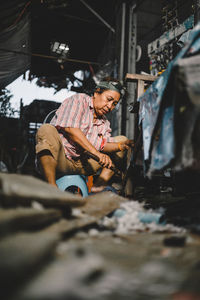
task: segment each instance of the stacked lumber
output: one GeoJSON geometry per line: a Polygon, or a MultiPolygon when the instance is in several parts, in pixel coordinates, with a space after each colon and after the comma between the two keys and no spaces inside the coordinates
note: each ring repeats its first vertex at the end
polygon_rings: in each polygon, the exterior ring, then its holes
{"type": "MultiPolygon", "coordinates": [[[[69,260],[66,255],[59,257],[56,250],[61,242],[65,241],[79,230],[94,226],[98,223],[99,219],[110,213],[119,207],[121,202],[125,201],[126,199],[110,192],[101,193],[84,198],[68,192],[64,192],[54,187],[39,179],[29,176],[14,174],[8,174],[0,173],[0,298],[5,300],[8,299],[47,299],[47,294],[43,295],[37,287],[37,291],[33,288],[36,281],[38,286],[41,284],[40,277],[44,282],[48,282],[49,287],[55,284],[53,278],[56,280],[58,265],[61,269],[65,266],[64,273],[70,275],[72,265],[69,264],[69,260]],[[48,269],[51,270],[51,275],[49,275],[48,269]]],[[[62,299],[69,296],[67,293],[66,282],[61,283],[62,299]]],[[[51,299],[59,299],[59,296],[54,295],[51,299]]]]}

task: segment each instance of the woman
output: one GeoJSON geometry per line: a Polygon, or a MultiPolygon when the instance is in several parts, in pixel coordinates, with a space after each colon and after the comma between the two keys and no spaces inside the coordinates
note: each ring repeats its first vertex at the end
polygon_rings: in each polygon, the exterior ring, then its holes
{"type": "Polygon", "coordinates": [[[94,175],[99,168],[103,168],[101,172],[91,191],[95,192],[100,191],[107,185],[114,173],[110,168],[113,164],[112,159],[120,163],[124,155],[124,151],[133,146],[133,141],[126,138],[125,136],[111,137],[111,131],[110,124],[105,115],[115,108],[123,94],[123,88],[119,81],[115,79],[106,78],[96,86],[93,96],[89,96],[85,94],[76,94],[64,100],[55,115],[50,124],[43,124],[38,130],[36,137],[36,150],[37,158],[45,179],[49,183],[56,186],[56,173],[73,174],[94,175]],[[99,162],[87,157],[84,153],[85,150],[95,155],[99,158],[99,162]]]}

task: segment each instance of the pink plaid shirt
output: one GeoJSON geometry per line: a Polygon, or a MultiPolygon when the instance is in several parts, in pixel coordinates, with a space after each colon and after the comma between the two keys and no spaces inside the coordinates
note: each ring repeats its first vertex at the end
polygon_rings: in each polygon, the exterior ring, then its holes
{"type": "Polygon", "coordinates": [[[95,121],[95,124],[93,121],[94,110],[92,97],[82,93],[78,93],[64,100],[56,112],[55,116],[53,118],[50,123],[56,127],[58,131],[65,149],[65,153],[67,158],[72,159],[72,157],[80,157],[80,151],[78,148],[63,130],[63,128],[70,127],[74,128],[78,128],[84,133],[86,137],[89,141],[98,151],[103,150],[104,145],[108,142],[113,142],[114,140],[111,136],[111,132],[110,123],[105,116],[103,116],[95,121]]]}

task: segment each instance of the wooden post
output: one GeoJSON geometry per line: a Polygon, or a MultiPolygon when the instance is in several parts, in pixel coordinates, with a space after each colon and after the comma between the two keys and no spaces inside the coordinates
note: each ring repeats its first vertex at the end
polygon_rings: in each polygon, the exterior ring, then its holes
{"type": "MultiPolygon", "coordinates": [[[[145,82],[150,83],[154,82],[158,77],[157,76],[138,74],[133,74],[127,73],[124,81],[136,83],[137,97],[136,101],[144,93],[145,83],[145,82]]],[[[128,176],[127,180],[126,181],[124,191],[125,189],[125,196],[130,198],[133,197],[134,191],[133,183],[132,180],[134,179],[128,176]]],[[[134,122],[133,127],[134,125],[134,140],[135,142],[139,140],[141,135],[140,134],[140,129],[138,125],[139,119],[139,115],[137,111],[135,114],[134,122]]],[[[136,162],[137,153],[141,150],[139,149],[138,148],[136,152],[135,150],[134,161],[136,162]]],[[[127,173],[129,172],[127,169],[127,173]]],[[[133,100],[135,103],[134,99],[133,100]]]]}

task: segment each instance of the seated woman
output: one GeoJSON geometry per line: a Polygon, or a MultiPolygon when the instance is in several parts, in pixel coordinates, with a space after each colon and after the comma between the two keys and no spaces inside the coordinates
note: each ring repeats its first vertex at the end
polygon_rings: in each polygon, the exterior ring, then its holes
{"type": "Polygon", "coordinates": [[[102,168],[101,172],[92,188],[92,192],[97,192],[102,190],[109,182],[114,173],[110,168],[113,165],[120,169],[121,162],[127,149],[133,146],[133,141],[128,139],[124,136],[111,137],[111,131],[110,124],[105,115],[115,108],[123,94],[123,87],[117,79],[106,78],[96,86],[93,96],[89,96],[86,94],[76,94],[64,100],[56,112],[50,124],[43,124],[38,130],[36,136],[36,149],[37,161],[46,181],[56,187],[56,173],[73,174],[92,175],[96,174],[99,169],[102,168]],[[83,151],[87,151],[97,156],[99,160],[99,162],[85,155],[83,151]]]}

